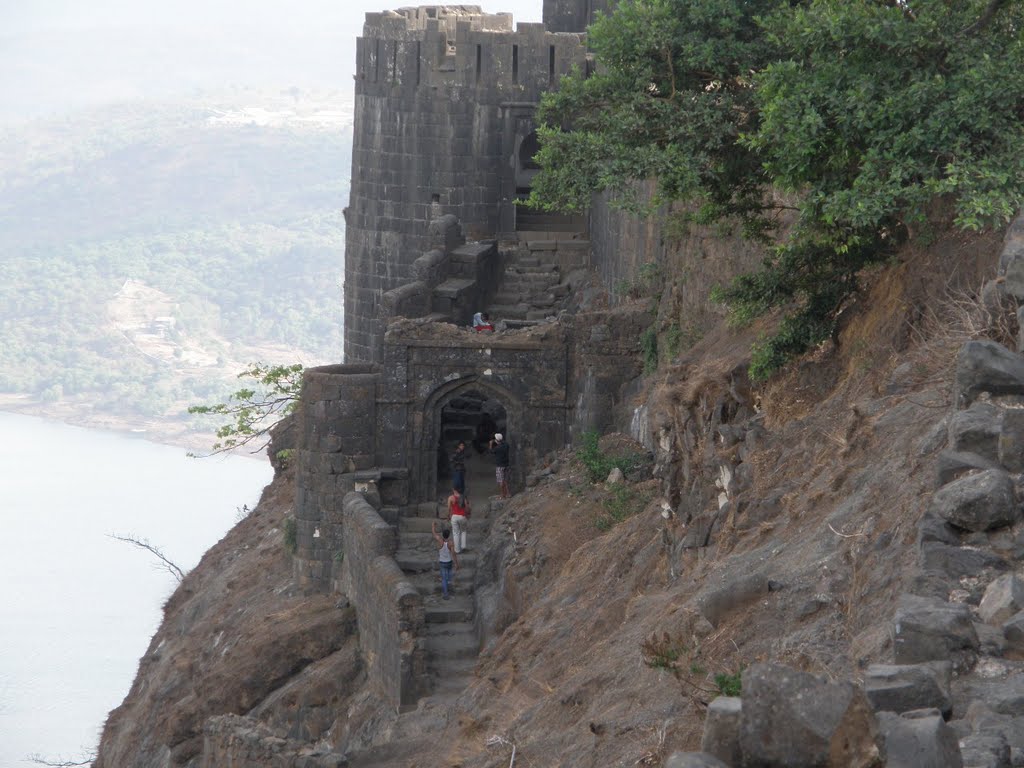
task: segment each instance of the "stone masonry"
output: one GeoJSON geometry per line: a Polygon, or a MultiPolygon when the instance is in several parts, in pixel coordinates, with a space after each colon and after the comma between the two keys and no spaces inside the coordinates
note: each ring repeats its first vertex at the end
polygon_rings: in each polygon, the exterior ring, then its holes
{"type": "Polygon", "coordinates": [[[511,14],[484,14],[477,6],[430,6],[367,14],[362,38],[358,38],[353,157],[350,201],[346,214],[345,303],[345,360],[352,363],[376,360],[383,331],[376,319],[382,294],[414,280],[413,263],[429,246],[427,232],[430,221],[446,213],[458,217],[468,237],[478,239],[514,229],[516,191],[529,186],[531,137],[534,131],[533,113],[540,96],[575,66],[586,67],[584,37],[577,32],[551,32],[542,24],[519,23],[514,31],[511,14]]]}

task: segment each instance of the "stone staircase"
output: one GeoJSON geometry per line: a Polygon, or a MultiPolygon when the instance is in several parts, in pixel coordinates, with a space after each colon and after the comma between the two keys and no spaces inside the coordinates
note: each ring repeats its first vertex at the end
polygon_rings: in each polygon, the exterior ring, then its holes
{"type": "Polygon", "coordinates": [[[571,233],[543,233],[538,240],[529,233],[522,233],[514,249],[505,253],[505,267],[498,290],[487,309],[493,321],[519,322],[540,320],[557,312],[561,301],[569,294],[569,286],[562,281],[567,273],[588,263],[590,243],[586,240],[577,239],[571,233]]]}
{"type": "Polygon", "coordinates": [[[471,679],[479,649],[479,641],[475,622],[474,585],[476,577],[477,550],[481,549],[489,528],[489,503],[475,507],[469,523],[468,548],[458,556],[460,567],[454,574],[452,594],[449,600],[443,600],[437,561],[437,546],[431,534],[431,523],[437,521],[439,531],[448,523],[433,517],[435,505],[423,505],[421,513],[431,516],[404,516],[399,521],[399,546],[396,559],[405,574],[424,597],[427,661],[432,690],[428,695],[436,699],[454,699],[467,685],[471,679]]]}

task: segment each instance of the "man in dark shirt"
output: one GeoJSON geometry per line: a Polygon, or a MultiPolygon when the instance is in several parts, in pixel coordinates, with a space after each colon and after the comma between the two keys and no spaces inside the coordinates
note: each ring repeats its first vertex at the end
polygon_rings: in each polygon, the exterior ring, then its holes
{"type": "Polygon", "coordinates": [[[496,480],[500,487],[501,491],[501,498],[510,498],[509,485],[509,473],[510,469],[509,446],[501,433],[496,433],[493,440],[489,441],[488,448],[495,458],[496,474],[496,480]]]}
{"type": "Polygon", "coordinates": [[[452,481],[453,488],[461,494],[465,494],[465,487],[466,451],[466,445],[464,441],[460,441],[456,450],[451,457],[452,481]]]}

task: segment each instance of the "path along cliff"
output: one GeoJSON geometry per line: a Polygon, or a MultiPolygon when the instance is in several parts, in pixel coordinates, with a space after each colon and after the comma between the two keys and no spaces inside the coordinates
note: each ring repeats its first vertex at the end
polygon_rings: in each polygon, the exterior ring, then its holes
{"type": "MultiPolygon", "coordinates": [[[[135,685],[105,727],[96,766],[509,766],[699,765],[673,753],[709,749],[730,765],[902,765],[908,742],[934,751],[940,765],[1024,765],[1024,690],[1019,633],[1024,526],[1020,512],[1019,407],[1024,401],[1024,366],[1019,355],[1012,250],[1024,242],[1019,223],[1005,240],[951,234],[870,276],[864,299],[846,313],[838,336],[767,385],[751,385],[744,374],[748,348],[762,328],[737,331],[709,322],[700,341],[669,358],[639,387],[629,420],[634,435],[606,436],[596,456],[638,457],[620,483],[591,482],[586,461],[572,452],[546,456],[510,503],[488,505],[488,524],[471,533],[473,611],[434,625],[427,665],[435,684],[412,707],[388,707],[367,683],[368,648],[361,646],[354,609],[343,595],[304,595],[294,586],[284,537],[293,493],[290,469],[277,476],[258,508],[207,554],[165,606],[165,619],[142,661],[135,685]],[[783,713],[796,752],[768,754],[758,728],[766,707],[783,713]],[[795,684],[826,712],[840,710],[821,737],[812,737],[793,707],[795,684]],[[741,678],[744,687],[732,722],[715,699],[741,678]],[[867,739],[841,740],[855,717],[867,739]],[[898,702],[884,692],[907,692],[898,702]]],[[[430,598],[428,535],[413,524],[402,529],[398,558],[430,598]]],[[[656,305],[668,313],[676,295],[667,284],[656,305]]]]}

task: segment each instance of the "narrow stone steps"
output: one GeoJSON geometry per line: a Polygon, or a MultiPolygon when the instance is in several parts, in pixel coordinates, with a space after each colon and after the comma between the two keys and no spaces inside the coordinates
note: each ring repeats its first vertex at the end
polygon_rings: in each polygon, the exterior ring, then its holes
{"type": "MultiPolygon", "coordinates": [[[[400,540],[407,536],[424,536],[431,538],[431,522],[436,522],[440,531],[442,524],[450,525],[446,518],[427,517],[401,517],[399,523],[400,540]]],[[[483,510],[477,512],[471,508],[472,513],[469,519],[470,535],[478,528],[486,527],[489,523],[491,517],[483,510]]],[[[485,502],[481,502],[481,506],[484,506],[485,502]]]]}
{"type": "MultiPolygon", "coordinates": [[[[434,599],[430,599],[433,595],[427,596],[425,607],[425,619],[428,624],[457,623],[472,621],[474,610],[472,599],[467,594],[456,594],[450,600],[445,601],[438,596],[434,599]]],[[[438,592],[440,587],[438,582],[438,592]]]]}
{"type": "Polygon", "coordinates": [[[467,624],[468,630],[456,632],[436,632],[437,627],[444,628],[448,626],[462,626],[464,625],[428,624],[425,639],[425,647],[432,657],[449,660],[460,659],[475,659],[479,650],[479,643],[471,626],[467,624]]]}

